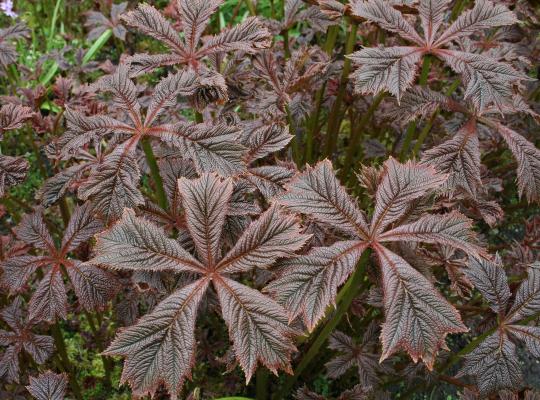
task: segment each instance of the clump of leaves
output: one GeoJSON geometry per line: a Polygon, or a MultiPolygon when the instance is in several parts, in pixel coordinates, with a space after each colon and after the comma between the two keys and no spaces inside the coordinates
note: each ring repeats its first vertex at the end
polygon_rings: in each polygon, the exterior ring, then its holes
{"type": "Polygon", "coordinates": [[[114,355],[124,359],[121,381],[130,385],[134,396],[180,398],[189,378],[189,399],[230,394],[273,393],[273,400],[334,398],[340,400],[389,398],[408,385],[407,391],[446,397],[448,384],[460,387],[462,398],[533,397],[529,374],[522,373],[521,354],[540,359],[539,306],[539,231],[534,207],[523,208],[519,196],[531,202],[540,200],[540,154],[535,144],[538,86],[528,57],[539,52],[535,41],[539,15],[527,2],[421,0],[415,1],[352,0],[347,4],[333,0],[271,2],[203,0],[171,0],[163,11],[149,4],[103,2],[110,16],[88,8],[92,2],[58,2],[85,13],[89,52],[75,46],[85,42],[70,9],[51,10],[51,19],[37,30],[32,13],[44,8],[20,6],[32,29],[32,47],[19,55],[13,43],[30,35],[22,23],[0,30],[0,134],[24,127],[24,141],[4,140],[0,157],[0,218],[3,223],[0,251],[2,319],[0,329],[2,398],[28,398],[25,386],[35,398],[94,397],[117,381],[120,368],[114,355]],[[21,182],[28,168],[42,185],[34,196],[19,197],[11,187],[21,182]],[[156,40],[125,38],[128,27],[156,40]],[[293,374],[275,379],[267,377],[265,369],[293,374]],[[110,61],[90,61],[102,47],[110,61]],[[40,64],[49,58],[52,64],[43,78],[40,64]],[[108,49],[111,32],[120,48],[108,49]],[[76,373],[82,359],[88,373],[76,373]],[[227,363],[227,374],[213,373],[227,363]],[[88,346],[79,358],[76,347],[88,346]],[[247,386],[257,370],[256,385],[247,386]],[[56,42],[73,42],[61,49],[56,42]]]}

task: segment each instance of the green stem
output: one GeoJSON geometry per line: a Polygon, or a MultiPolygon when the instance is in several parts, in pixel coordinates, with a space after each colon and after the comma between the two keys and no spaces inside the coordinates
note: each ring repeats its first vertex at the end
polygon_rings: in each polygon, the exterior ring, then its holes
{"type": "MultiPolygon", "coordinates": [[[[313,142],[315,133],[318,129],[319,120],[322,102],[326,88],[326,83],[324,82],[321,88],[317,91],[314,111],[310,119],[310,124],[306,138],[306,144],[305,161],[310,164],[313,160],[313,142]]],[[[325,52],[329,55],[332,54],[339,31],[339,25],[335,25],[328,28],[327,37],[324,47],[325,52]]]]}
{"type": "MultiPolygon", "coordinates": [[[[338,92],[329,116],[327,128],[326,155],[331,158],[337,143],[337,140],[341,123],[341,104],[345,95],[351,64],[351,60],[347,57],[344,62],[338,92]]],[[[345,54],[350,54],[353,50],[356,42],[357,24],[352,21],[349,21],[350,28],[348,34],[345,49],[345,54]]]]}
{"type": "Polygon", "coordinates": [[[256,374],[256,400],[267,400],[268,396],[268,370],[262,366],[257,369],[256,374]]]}
{"type": "Polygon", "coordinates": [[[256,16],[257,14],[256,7],[252,1],[253,0],[244,0],[247,7],[249,11],[252,16],[256,16]]]}
{"type": "Polygon", "coordinates": [[[341,289],[336,299],[337,308],[313,342],[307,352],[303,357],[295,371],[294,375],[288,376],[283,386],[276,396],[275,400],[283,399],[285,395],[289,394],[295,383],[311,362],[315,357],[332,332],[338,325],[354,299],[360,292],[362,288],[361,284],[365,276],[365,270],[371,254],[371,249],[367,249],[363,253],[358,263],[354,272],[341,289]]]}
{"type": "Polygon", "coordinates": [[[75,374],[75,370],[68,356],[65,343],[64,338],[59,325],[58,322],[51,326],[52,334],[55,342],[55,346],[60,356],[61,363],[64,370],[68,372],[69,379],[73,394],[77,400],[82,400],[81,389],[77,381],[75,374]]]}
{"type": "Polygon", "coordinates": [[[144,138],[141,142],[143,150],[145,154],[148,165],[150,169],[150,173],[155,185],[156,195],[159,206],[166,211],[168,208],[168,202],[162,179],[159,170],[155,156],[153,152],[152,146],[148,138],[144,138]]]}
{"type": "Polygon", "coordinates": [[[85,54],[82,61],[83,65],[90,61],[112,36],[112,31],[113,30],[109,29],[102,33],[98,39],[96,39],[96,40],[85,54]]]}
{"type": "MultiPolygon", "coordinates": [[[[408,126],[403,144],[401,150],[399,157],[401,162],[404,162],[407,158],[410,146],[416,130],[417,122],[415,121],[411,121],[408,126]]],[[[420,86],[426,86],[431,65],[432,56],[429,55],[424,56],[421,74],[419,81],[420,86]]]]}
{"type": "Polygon", "coordinates": [[[378,107],[386,95],[385,93],[380,93],[374,97],[371,104],[366,112],[355,127],[351,127],[351,137],[347,148],[347,152],[343,167],[340,172],[342,179],[345,179],[354,163],[355,157],[359,151],[358,147],[360,143],[361,135],[362,130],[367,126],[378,107]]]}
{"type": "Polygon", "coordinates": [[[56,2],[49,32],[49,36],[47,42],[47,51],[51,49],[52,41],[54,38],[56,28],[56,24],[60,7],[62,0],[56,0],[56,2]]]}

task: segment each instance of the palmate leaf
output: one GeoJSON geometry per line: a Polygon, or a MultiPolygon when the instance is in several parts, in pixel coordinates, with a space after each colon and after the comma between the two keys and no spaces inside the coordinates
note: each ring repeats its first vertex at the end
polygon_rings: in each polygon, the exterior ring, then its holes
{"type": "Polygon", "coordinates": [[[284,272],[268,285],[265,289],[281,304],[285,307],[291,321],[300,315],[309,332],[313,330],[324,315],[328,306],[334,304],[338,289],[347,279],[353,271],[367,245],[357,241],[345,241],[335,243],[329,247],[314,248],[306,254],[293,259],[281,262],[280,267],[284,272]]]}
{"type": "Polygon", "coordinates": [[[511,295],[506,275],[498,257],[493,262],[483,259],[479,259],[472,257],[469,261],[468,265],[464,272],[475,287],[479,290],[489,303],[491,308],[496,312],[500,313],[504,313],[508,301],[511,295]]]}
{"type": "Polygon", "coordinates": [[[529,202],[536,201],[540,201],[540,150],[536,148],[533,144],[514,131],[500,124],[497,124],[497,130],[503,138],[516,159],[518,164],[517,179],[520,196],[524,195],[529,202]]]}
{"type": "Polygon", "coordinates": [[[124,42],[126,39],[126,28],[120,23],[120,15],[124,13],[128,5],[127,1],[119,4],[111,4],[110,19],[106,17],[103,13],[95,11],[90,11],[85,13],[86,19],[84,25],[89,31],[86,37],[88,41],[92,42],[98,39],[107,29],[112,29],[113,35],[124,42]]]}
{"type": "Polygon", "coordinates": [[[465,364],[457,376],[467,375],[471,375],[475,376],[477,385],[481,396],[487,397],[490,393],[496,393],[503,389],[516,387],[520,385],[522,380],[521,369],[516,354],[516,347],[508,337],[507,335],[497,330],[479,345],[478,347],[465,357],[465,364]]]}
{"type": "Polygon", "coordinates": [[[428,368],[432,370],[437,351],[444,345],[446,334],[451,333],[460,333],[468,330],[461,320],[458,311],[439,294],[428,280],[420,273],[409,265],[404,259],[379,245],[375,250],[382,268],[382,280],[384,296],[385,321],[382,326],[381,338],[383,349],[381,360],[384,360],[401,348],[406,350],[415,362],[422,357],[428,368]]]}
{"type": "Polygon", "coordinates": [[[280,369],[290,370],[290,353],[295,350],[291,337],[294,331],[287,326],[286,312],[277,302],[255,290],[231,280],[230,273],[268,267],[279,257],[288,256],[302,247],[310,236],[300,234],[300,227],[296,219],[288,216],[274,206],[247,227],[224,259],[223,254],[228,246],[225,242],[226,226],[224,222],[230,209],[235,207],[232,178],[221,178],[214,174],[203,174],[200,178],[189,180],[183,177],[179,179],[178,189],[181,196],[187,230],[183,231],[195,245],[196,253],[193,257],[181,244],[187,240],[168,240],[164,230],[155,226],[149,221],[136,217],[133,210],[126,209],[122,218],[109,230],[97,235],[96,255],[87,265],[101,265],[108,268],[144,272],[168,271],[177,272],[190,272],[201,277],[195,282],[177,290],[135,325],[119,333],[107,353],[127,356],[122,381],[130,383],[136,395],[153,394],[163,382],[173,397],[177,397],[185,378],[189,377],[194,358],[196,341],[194,335],[195,312],[207,286],[212,282],[219,299],[223,316],[228,326],[237,358],[249,380],[259,361],[273,371],[280,369]]]}
{"type": "Polygon", "coordinates": [[[211,17],[223,0],[179,0],[175,3],[182,25],[183,39],[161,13],[151,6],[146,4],[139,5],[137,9],[125,14],[123,18],[126,23],[151,36],[163,43],[168,47],[172,54],[160,54],[156,55],[142,54],[135,54],[130,60],[132,74],[137,75],[154,70],[156,67],[184,64],[198,68],[201,64],[200,59],[206,56],[211,56],[235,50],[251,53],[270,46],[271,42],[271,36],[269,32],[257,18],[249,18],[238,24],[204,40],[201,39],[211,17]]]}
{"type": "Polygon", "coordinates": [[[60,374],[56,374],[51,371],[42,372],[38,377],[29,377],[29,385],[25,387],[36,400],[63,400],[66,392],[68,380],[65,373],[60,374]]]}
{"type": "Polygon", "coordinates": [[[177,399],[183,383],[186,377],[190,377],[191,368],[195,360],[195,349],[196,345],[194,332],[198,306],[208,285],[208,280],[202,279],[180,289],[156,306],[153,311],[140,319],[137,324],[121,331],[104,353],[110,355],[121,355],[127,357],[122,374],[121,382],[129,382],[135,395],[140,396],[147,394],[153,395],[162,383],[166,386],[173,399],[177,399]]]}
{"type": "Polygon", "coordinates": [[[403,164],[391,159],[385,162],[381,173],[377,173],[374,211],[369,227],[357,206],[337,180],[329,162],[320,163],[289,183],[285,194],[278,197],[278,202],[295,211],[309,215],[319,222],[328,223],[335,228],[351,227],[346,232],[357,240],[343,242],[339,241],[328,247],[315,248],[306,254],[280,263],[279,277],[266,288],[287,310],[291,320],[301,317],[308,330],[312,330],[329,305],[335,301],[337,289],[353,271],[363,251],[369,247],[377,252],[383,278],[385,315],[386,319],[382,335],[384,359],[401,349],[405,349],[415,361],[423,358],[429,369],[433,367],[437,351],[444,346],[446,334],[466,331],[458,312],[439,294],[430,281],[399,256],[382,246],[385,241],[422,242],[460,249],[477,256],[485,256],[484,250],[473,244],[476,236],[470,231],[471,222],[459,213],[436,215],[426,215],[413,222],[400,226],[400,220],[415,201],[438,188],[445,182],[446,176],[436,172],[434,168],[411,162],[403,164]],[[388,230],[391,224],[398,225],[388,230]]]}
{"type": "Polygon", "coordinates": [[[340,352],[326,364],[329,378],[336,379],[340,377],[353,367],[356,367],[360,383],[363,387],[371,387],[377,384],[381,379],[377,376],[382,372],[390,372],[384,368],[384,364],[380,364],[374,346],[376,339],[376,323],[372,322],[363,333],[361,343],[357,343],[349,336],[340,331],[333,332],[329,339],[328,348],[340,352]]]}
{"type": "Polygon", "coordinates": [[[354,202],[335,177],[330,160],[324,160],[312,168],[308,166],[306,172],[293,179],[286,186],[287,192],[277,198],[277,202],[294,211],[311,215],[318,220],[344,232],[362,237],[367,237],[367,223],[364,215],[356,206],[354,202]]]}
{"type": "Polygon", "coordinates": [[[17,236],[34,247],[39,255],[16,255],[4,261],[3,266],[5,272],[0,281],[1,286],[7,288],[12,294],[20,291],[38,268],[42,269],[50,267],[44,274],[30,300],[29,307],[30,318],[39,321],[55,322],[58,318],[66,319],[67,311],[67,296],[64,279],[69,277],[80,304],[88,311],[104,306],[114,295],[120,287],[115,277],[108,272],[95,267],[83,267],[78,260],[71,258],[70,253],[78,248],[82,243],[87,241],[96,233],[102,230],[102,223],[96,219],[89,204],[81,206],[76,206],[64,233],[61,246],[57,249],[54,243],[45,223],[41,209],[25,217],[15,229],[17,236]],[[67,271],[67,276],[63,276],[63,269],[67,271]]]}
{"type": "Polygon", "coordinates": [[[257,291],[224,277],[213,282],[219,299],[224,319],[229,328],[229,332],[234,348],[236,356],[246,376],[246,382],[250,381],[259,361],[277,375],[277,369],[283,369],[287,372],[292,374],[292,369],[290,365],[290,356],[296,349],[290,339],[295,332],[288,327],[284,309],[257,291]]]}
{"type": "Polygon", "coordinates": [[[0,359],[0,378],[4,378],[9,383],[14,382],[19,383],[19,354],[24,349],[37,364],[42,364],[52,355],[54,348],[54,342],[52,337],[34,334],[31,330],[35,323],[24,317],[25,313],[22,307],[22,297],[16,297],[10,305],[2,310],[0,314],[2,318],[12,330],[11,332],[0,330],[0,346],[8,346],[4,352],[0,359]]]}
{"type": "Polygon", "coordinates": [[[448,179],[444,186],[452,193],[459,188],[464,189],[471,197],[476,198],[478,188],[481,184],[480,171],[480,155],[479,142],[476,129],[476,124],[474,120],[470,120],[456,133],[454,137],[439,145],[424,152],[422,156],[422,163],[432,166],[442,173],[448,174],[448,179]]]}
{"type": "Polygon", "coordinates": [[[350,55],[350,58],[360,64],[360,68],[352,74],[358,92],[376,94],[386,90],[393,94],[399,101],[405,90],[409,89],[417,74],[417,65],[424,55],[431,54],[443,60],[456,72],[462,75],[466,88],[465,97],[471,99],[478,110],[483,111],[493,104],[502,111],[506,103],[511,103],[512,92],[512,84],[528,78],[513,69],[509,64],[502,63],[484,55],[446,49],[450,41],[486,29],[514,24],[517,20],[515,16],[506,6],[495,4],[485,0],[477,1],[473,9],[465,12],[443,33],[438,35],[449,1],[420,0],[419,12],[424,32],[423,40],[419,35],[400,13],[383,0],[353,0],[350,5],[353,14],[378,24],[384,29],[397,33],[407,40],[413,43],[413,47],[388,47],[366,48],[350,55]]]}
{"type": "Polygon", "coordinates": [[[437,173],[433,167],[420,165],[409,161],[405,164],[401,164],[392,158],[384,163],[383,174],[375,195],[375,208],[372,219],[371,228],[371,232],[377,234],[381,233],[391,224],[396,221],[406,213],[408,203],[423,196],[429,191],[439,187],[446,181],[447,176],[442,174],[437,173]]]}
{"type": "Polygon", "coordinates": [[[537,316],[540,306],[540,264],[536,262],[531,265],[528,270],[528,277],[522,281],[515,294],[514,303],[510,311],[506,312],[508,300],[511,296],[506,274],[500,264],[500,260],[497,255],[494,262],[489,262],[485,260],[471,260],[466,271],[471,280],[489,302],[492,309],[498,313],[496,330],[485,339],[469,354],[465,358],[465,364],[457,376],[468,375],[474,376],[481,396],[486,397],[492,393],[498,393],[503,390],[518,390],[522,382],[522,373],[514,341],[521,341],[533,357],[540,357],[540,328],[536,326],[529,326],[527,318],[537,316]]]}

